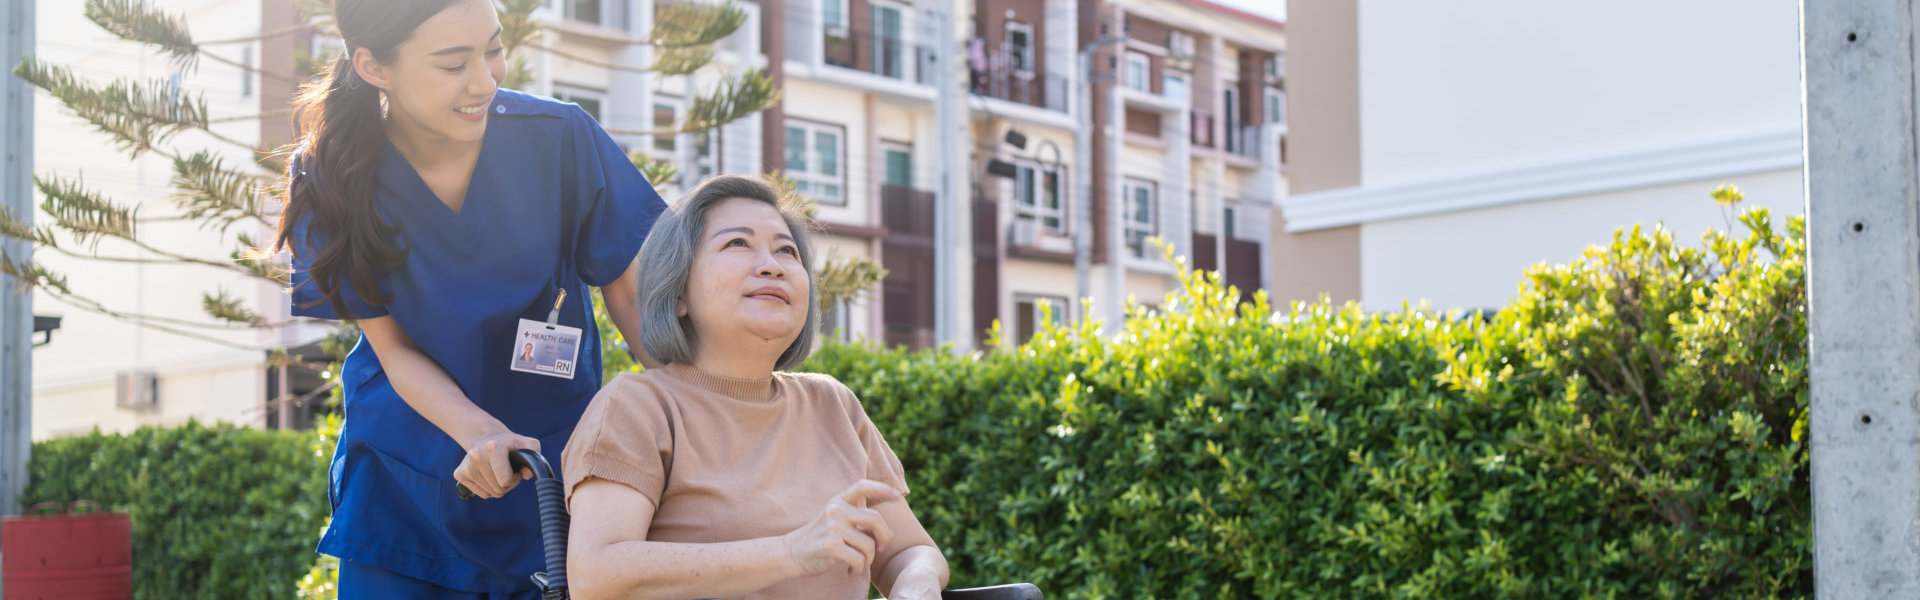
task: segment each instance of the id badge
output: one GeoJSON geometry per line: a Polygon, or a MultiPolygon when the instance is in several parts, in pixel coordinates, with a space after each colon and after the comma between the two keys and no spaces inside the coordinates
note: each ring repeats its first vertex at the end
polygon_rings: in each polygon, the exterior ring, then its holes
{"type": "Polygon", "coordinates": [[[582,329],[527,319],[520,319],[510,366],[511,370],[568,379],[573,379],[582,333],[582,329]]]}

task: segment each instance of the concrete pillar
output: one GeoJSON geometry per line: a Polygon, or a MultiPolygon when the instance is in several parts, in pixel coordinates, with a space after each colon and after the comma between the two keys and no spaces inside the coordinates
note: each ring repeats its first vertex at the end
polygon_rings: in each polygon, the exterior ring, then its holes
{"type": "MultiPolygon", "coordinates": [[[[26,464],[31,452],[31,408],[32,296],[15,293],[20,282],[0,274],[0,516],[20,513],[19,501],[27,480],[26,464]]],[[[9,73],[35,45],[35,0],[8,0],[0,9],[0,63],[8,72],[0,75],[0,199],[16,218],[32,220],[34,213],[31,190],[33,139],[33,87],[9,73]]],[[[0,240],[0,248],[15,262],[31,261],[32,245],[15,239],[0,240]]]]}
{"type": "Polygon", "coordinates": [[[1810,431],[1816,598],[1920,598],[1920,173],[1916,164],[1916,92],[1916,8],[1916,0],[1857,0],[1849,2],[1802,2],[1803,74],[1809,253],[1809,305],[1811,402],[1810,431]]]}

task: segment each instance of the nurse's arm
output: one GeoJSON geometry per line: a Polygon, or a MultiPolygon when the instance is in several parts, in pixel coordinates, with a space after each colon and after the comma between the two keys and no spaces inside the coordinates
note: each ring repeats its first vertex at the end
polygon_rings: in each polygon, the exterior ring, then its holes
{"type": "Polygon", "coordinates": [[[637,257],[619,278],[605,286],[601,287],[602,295],[609,316],[625,340],[631,352],[640,363],[649,369],[658,368],[662,365],[647,354],[641,341],[641,330],[638,306],[638,271],[639,265],[637,257]]]}
{"type": "Polygon", "coordinates": [[[567,569],[571,597],[577,600],[635,599],[743,596],[800,574],[783,542],[777,537],[718,543],[676,543],[647,541],[646,536],[657,507],[646,495],[624,484],[601,479],[588,479],[575,487],[569,502],[572,515],[568,546],[567,569]]]}
{"type": "Polygon", "coordinates": [[[472,402],[438,363],[429,358],[390,315],[357,321],[361,330],[375,351],[382,367],[396,391],[406,404],[452,438],[469,454],[453,475],[481,497],[498,497],[514,486],[522,477],[514,475],[507,459],[509,450],[521,448],[540,450],[538,440],[514,434],[501,422],[472,402]]]}

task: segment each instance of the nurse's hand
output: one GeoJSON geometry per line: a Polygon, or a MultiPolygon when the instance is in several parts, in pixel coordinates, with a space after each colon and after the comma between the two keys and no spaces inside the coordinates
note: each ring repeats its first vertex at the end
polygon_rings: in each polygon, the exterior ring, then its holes
{"type": "Polygon", "coordinates": [[[503,496],[520,482],[533,476],[530,471],[523,470],[519,473],[514,473],[509,461],[511,451],[519,449],[529,449],[539,453],[541,446],[537,439],[515,434],[510,431],[502,430],[474,440],[467,448],[466,456],[454,471],[454,478],[465,486],[477,496],[483,498],[497,498],[503,496]]]}

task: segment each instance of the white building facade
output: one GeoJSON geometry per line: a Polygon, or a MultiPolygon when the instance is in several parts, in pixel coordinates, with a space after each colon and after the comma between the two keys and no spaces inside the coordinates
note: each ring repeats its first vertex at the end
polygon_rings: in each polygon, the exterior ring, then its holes
{"type": "Polygon", "coordinates": [[[1298,183],[1275,223],[1275,281],[1285,299],[1358,299],[1368,310],[1390,310],[1426,300],[1437,308],[1498,309],[1514,295],[1526,266],[1571,261],[1589,245],[1607,242],[1617,228],[1658,224],[1689,241],[1709,227],[1727,228],[1725,213],[1708,196],[1717,185],[1737,184],[1751,205],[1769,207],[1777,215],[1804,213],[1800,158],[1797,4],[1789,0],[1668,2],[1641,1],[1537,3],[1515,0],[1437,4],[1398,0],[1360,0],[1352,3],[1295,2],[1290,23],[1296,48],[1294,174],[1298,183]]]}

